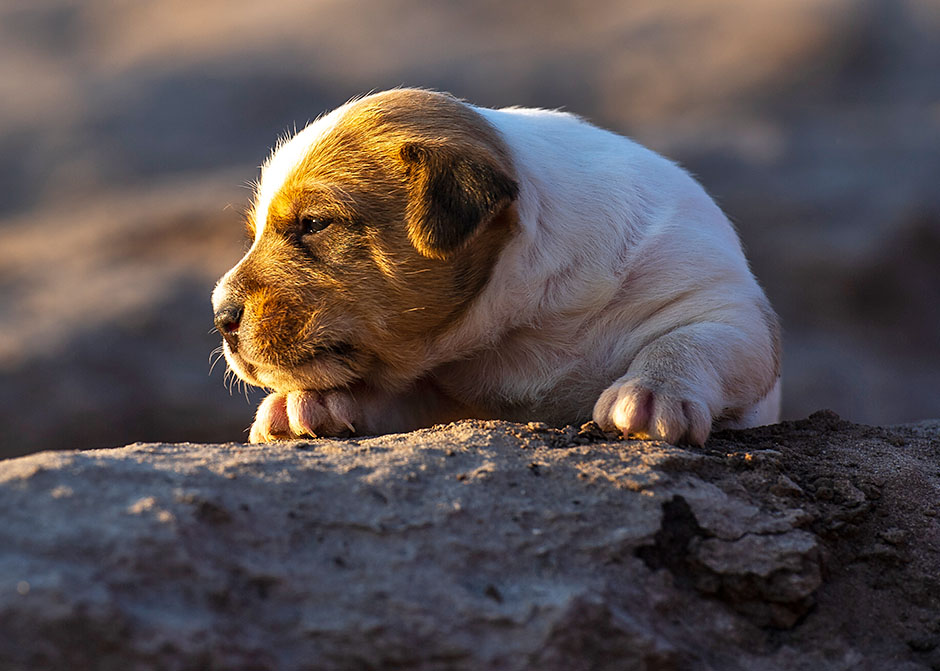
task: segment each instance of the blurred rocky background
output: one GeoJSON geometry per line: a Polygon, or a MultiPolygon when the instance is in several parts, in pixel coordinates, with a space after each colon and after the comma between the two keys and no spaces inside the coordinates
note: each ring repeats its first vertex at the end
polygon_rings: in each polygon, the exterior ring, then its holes
{"type": "Polygon", "coordinates": [[[522,105],[566,108],[677,159],[695,174],[737,224],[755,271],[782,317],[785,329],[785,416],[793,418],[825,406],[854,421],[883,424],[940,416],[940,2],[936,0],[659,0],[419,2],[345,0],[242,2],[5,0],[0,9],[0,457],[44,449],[117,445],[135,441],[227,441],[244,439],[259,393],[227,389],[221,363],[210,373],[209,354],[219,343],[211,328],[209,294],[216,278],[239,258],[244,248],[242,217],[252,179],[276,138],[357,94],[399,85],[431,86],[488,106],[522,105]]]}

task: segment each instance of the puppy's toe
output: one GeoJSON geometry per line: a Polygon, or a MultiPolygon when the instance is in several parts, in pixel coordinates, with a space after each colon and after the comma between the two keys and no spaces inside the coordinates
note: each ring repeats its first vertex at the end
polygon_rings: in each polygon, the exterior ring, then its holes
{"type": "Polygon", "coordinates": [[[291,434],[296,437],[324,435],[323,427],[327,422],[329,414],[320,394],[313,391],[291,391],[287,395],[287,415],[291,434]]]}
{"type": "Polygon", "coordinates": [[[249,442],[253,444],[271,442],[279,438],[288,437],[290,429],[286,404],[286,396],[276,392],[268,395],[258,407],[255,419],[250,429],[249,442]]]}
{"type": "Polygon", "coordinates": [[[295,437],[310,436],[338,436],[355,432],[354,424],[358,419],[358,408],[354,400],[348,393],[341,391],[319,392],[303,390],[288,393],[287,397],[286,410],[291,434],[295,437]]]}
{"type": "Polygon", "coordinates": [[[356,433],[355,424],[359,423],[359,407],[354,398],[346,392],[335,391],[324,394],[323,400],[332,420],[332,429],[338,434],[347,431],[351,434],[356,433]]]}
{"type": "Polygon", "coordinates": [[[685,443],[703,445],[711,430],[711,416],[705,404],[689,395],[661,388],[639,380],[630,380],[622,383],[616,383],[606,390],[597,401],[594,411],[594,419],[604,430],[618,430],[625,435],[632,435],[640,438],[663,440],[672,444],[685,443]]]}
{"type": "Polygon", "coordinates": [[[686,444],[703,446],[711,430],[711,417],[703,403],[687,398],[653,395],[653,414],[648,431],[651,437],[661,439],[673,444],[686,444]]]}

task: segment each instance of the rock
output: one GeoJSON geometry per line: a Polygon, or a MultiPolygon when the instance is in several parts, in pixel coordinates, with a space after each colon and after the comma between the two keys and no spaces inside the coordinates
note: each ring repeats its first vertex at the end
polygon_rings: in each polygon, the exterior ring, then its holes
{"type": "Polygon", "coordinates": [[[467,421],[402,435],[266,445],[136,444],[117,449],[44,453],[0,462],[0,668],[179,669],[204,668],[249,669],[767,669],[930,668],[939,631],[940,519],[922,514],[922,502],[940,496],[940,423],[885,429],[852,425],[828,413],[804,421],[716,435],[699,451],[652,442],[616,440],[594,429],[467,421]],[[812,484],[822,480],[833,496],[819,497],[812,484]]]}
{"type": "Polygon", "coordinates": [[[696,586],[701,590],[722,596],[737,609],[752,616],[762,624],[771,624],[781,627],[790,627],[814,604],[813,595],[822,582],[816,538],[811,534],[798,530],[769,535],[747,534],[735,541],[726,541],[715,538],[706,539],[697,549],[696,558],[707,572],[696,586]]]}

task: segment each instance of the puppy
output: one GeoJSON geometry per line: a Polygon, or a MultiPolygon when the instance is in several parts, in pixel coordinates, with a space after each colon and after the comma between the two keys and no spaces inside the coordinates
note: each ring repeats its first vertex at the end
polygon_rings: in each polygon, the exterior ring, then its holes
{"type": "Polygon", "coordinates": [[[433,91],[400,89],[357,99],[322,117],[277,146],[264,166],[247,223],[253,243],[243,258],[219,281],[212,296],[216,323],[229,367],[245,382],[273,390],[260,405],[249,436],[252,443],[303,437],[398,432],[463,418],[539,420],[555,425],[595,420],[602,428],[640,437],[701,445],[714,427],[743,427],[776,422],[779,411],[779,340],[776,316],[750,271],[732,225],[696,181],[676,165],[629,140],[565,113],[535,109],[483,109],[433,91]]]}

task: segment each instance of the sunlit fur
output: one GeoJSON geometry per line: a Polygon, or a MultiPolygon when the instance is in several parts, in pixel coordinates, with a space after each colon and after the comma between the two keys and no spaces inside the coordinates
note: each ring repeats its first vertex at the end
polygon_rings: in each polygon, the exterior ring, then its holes
{"type": "Polygon", "coordinates": [[[572,115],[544,110],[475,108],[445,95],[416,90],[395,90],[353,101],[320,119],[278,147],[263,169],[249,225],[255,233],[252,249],[218,284],[213,299],[216,310],[233,301],[244,305],[236,352],[225,344],[227,362],[243,380],[275,390],[259,409],[250,439],[405,430],[466,416],[572,423],[593,418],[606,428],[676,442],[703,443],[713,426],[748,426],[776,421],[779,403],[779,342],[775,315],[749,270],[734,229],[697,182],[676,165],[625,138],[597,128],[572,115]],[[307,248],[296,243],[297,218],[312,213],[351,223],[331,224],[307,248]]]}

